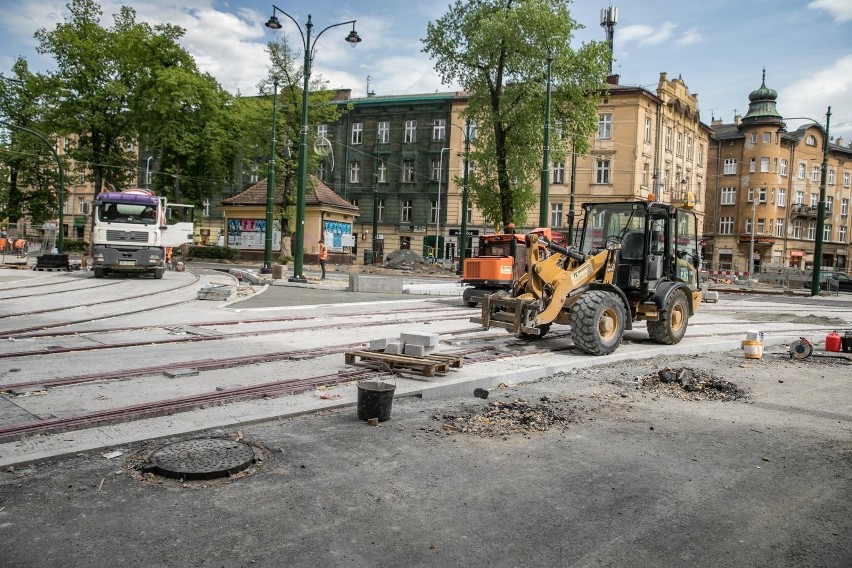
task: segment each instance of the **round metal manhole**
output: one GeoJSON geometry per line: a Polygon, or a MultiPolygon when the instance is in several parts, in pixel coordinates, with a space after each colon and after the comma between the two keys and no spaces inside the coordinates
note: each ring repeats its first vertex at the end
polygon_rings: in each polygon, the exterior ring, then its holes
{"type": "Polygon", "coordinates": [[[211,479],[228,476],[246,469],[254,463],[255,458],[253,448],[243,443],[225,439],[200,439],[174,443],[163,447],[153,452],[149,458],[150,467],[154,472],[167,477],[182,479],[211,479]]]}

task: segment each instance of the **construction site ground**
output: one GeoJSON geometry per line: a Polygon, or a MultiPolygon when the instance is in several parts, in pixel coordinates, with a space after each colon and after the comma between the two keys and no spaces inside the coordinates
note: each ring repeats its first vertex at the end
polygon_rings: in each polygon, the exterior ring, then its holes
{"type": "MultiPolygon", "coordinates": [[[[577,353],[562,336],[529,344],[512,340],[502,329],[487,332],[507,352],[530,350],[528,355],[462,367],[436,379],[398,375],[391,419],[371,426],[355,417],[356,384],[0,444],[0,566],[648,566],[850,566],[852,556],[852,354],[825,354],[821,344],[829,330],[852,329],[852,297],[763,297],[722,292],[719,303],[703,305],[681,345],[667,347],[649,343],[640,324],[612,356],[592,357],[577,353]],[[143,468],[152,451],[187,439],[228,439],[251,445],[258,460],[251,467],[226,479],[169,480],[143,468]],[[739,345],[749,329],[764,333],[765,350],[761,359],[746,359],[739,345]],[[802,361],[790,359],[786,344],[802,335],[815,342],[815,355],[802,361]],[[486,399],[472,396],[476,387],[489,391],[486,399]]],[[[457,296],[436,294],[441,283],[422,284],[433,296],[351,294],[342,289],[340,277],[296,286],[278,282],[228,304],[191,302],[164,313],[136,314],[135,320],[151,326],[203,317],[254,319],[271,313],[359,315],[389,305],[417,309],[449,304],[472,316],[457,296]]],[[[476,326],[459,319],[377,327],[374,337],[431,331],[447,336],[476,326]]],[[[56,414],[113,396],[106,384],[84,395],[53,396],[56,414]]],[[[326,332],[286,340],[316,346],[369,340],[350,336],[345,326],[326,332]]],[[[308,373],[346,368],[342,356],[326,356],[289,364],[285,369],[308,373]]],[[[3,361],[3,382],[23,373],[62,375],[58,362],[42,357],[41,369],[12,369],[3,361]]],[[[162,281],[140,280],[138,285],[161,286],[190,277],[189,273],[169,273],[162,281]]],[[[209,386],[236,381],[232,370],[208,375],[209,386]]],[[[442,350],[458,350],[481,337],[472,331],[469,339],[442,344],[442,350]]],[[[270,379],[285,367],[271,363],[255,368],[270,379]]],[[[63,362],[72,374],[85,364],[78,355],[63,362]]],[[[28,276],[1,274],[7,290],[28,276]]],[[[151,384],[128,379],[122,389],[137,384],[140,399],[151,384]]],[[[223,281],[217,274],[202,270],[202,283],[223,281]]],[[[88,366],[106,365],[107,355],[90,360],[88,366]]],[[[215,343],[195,347],[214,356],[215,343]]],[[[121,360],[136,357],[128,348],[121,360]]]]}

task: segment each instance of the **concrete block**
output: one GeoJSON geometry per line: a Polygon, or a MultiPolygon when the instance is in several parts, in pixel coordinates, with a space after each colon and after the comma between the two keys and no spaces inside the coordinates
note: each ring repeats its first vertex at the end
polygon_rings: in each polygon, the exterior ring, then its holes
{"type": "Polygon", "coordinates": [[[369,345],[369,350],[373,351],[384,350],[386,347],[392,340],[387,338],[378,339],[370,340],[369,345]]]}
{"type": "Polygon", "coordinates": [[[399,338],[403,343],[408,344],[420,345],[426,347],[434,347],[438,345],[440,337],[439,334],[419,333],[402,333],[399,338]]]}
{"type": "Polygon", "coordinates": [[[708,291],[704,293],[703,298],[704,302],[713,303],[718,302],[719,296],[718,292],[714,291],[708,291]]]}
{"type": "Polygon", "coordinates": [[[348,291],[355,292],[394,293],[403,293],[403,278],[390,276],[367,276],[359,274],[349,274],[349,282],[348,291]]]}
{"type": "Polygon", "coordinates": [[[413,344],[405,343],[404,354],[406,355],[416,357],[422,357],[426,354],[429,349],[427,346],[413,344]]]}
{"type": "Polygon", "coordinates": [[[404,344],[399,342],[392,342],[388,343],[384,350],[385,353],[399,355],[403,354],[404,350],[404,344]]]}

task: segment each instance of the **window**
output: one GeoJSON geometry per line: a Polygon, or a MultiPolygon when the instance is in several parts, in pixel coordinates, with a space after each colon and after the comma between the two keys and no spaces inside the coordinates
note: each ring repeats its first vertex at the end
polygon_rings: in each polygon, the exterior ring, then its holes
{"type": "Polygon", "coordinates": [[[559,203],[551,203],[550,222],[550,227],[558,227],[562,226],[563,204],[559,203]]]}
{"type": "Polygon", "coordinates": [[[202,216],[205,217],[210,217],[210,200],[209,198],[205,198],[202,203],[202,216]]]}
{"type": "Polygon", "coordinates": [[[760,163],[760,172],[763,173],[768,173],[769,171],[769,164],[770,162],[768,157],[762,157],[760,163]]]}
{"type": "Polygon", "coordinates": [[[377,208],[377,212],[378,216],[377,221],[382,222],[385,220],[385,204],[383,199],[378,201],[377,208]]]}
{"type": "Polygon", "coordinates": [[[766,203],[767,201],[767,188],[759,188],[758,191],[758,201],[761,203],[766,203]]]}
{"type": "Polygon", "coordinates": [[[565,184],[565,162],[554,162],[552,165],[552,176],[551,183],[558,184],[565,184]]]}
{"type": "Polygon", "coordinates": [[[759,234],[765,234],[765,229],[766,225],[765,223],[765,219],[758,219],[757,221],[756,228],[756,232],[759,234]]]}
{"type": "Polygon", "coordinates": [[[846,244],[847,242],[847,227],[845,226],[840,226],[839,228],[838,239],[841,243],[846,244]]]}
{"type": "MultiPolygon", "coordinates": [[[[77,212],[79,213],[83,213],[84,209],[84,205],[86,201],[85,198],[78,198],[77,208],[77,212]]],[[[208,211],[209,209],[209,199],[205,200],[207,203],[208,211]]],[[[205,216],[209,216],[209,213],[205,215],[205,216]]]]}
{"type": "Polygon", "coordinates": [[[773,159],[773,164],[772,171],[773,173],[777,173],[778,171],[778,159],[776,158],[773,159]]]}
{"type": "Polygon", "coordinates": [[[753,174],[756,170],[756,158],[752,157],[750,160],[749,167],[749,172],[753,174]]]}
{"type": "Polygon", "coordinates": [[[752,223],[751,218],[746,218],[744,221],[744,232],[748,234],[752,234],[752,223]]]}
{"type": "Polygon", "coordinates": [[[610,184],[610,159],[600,159],[600,158],[596,160],[596,184],[610,184]]]}
{"type": "Polygon", "coordinates": [[[610,139],[612,136],[612,113],[604,113],[599,115],[598,128],[598,139],[610,139]]]}
{"type": "Polygon", "coordinates": [[[472,223],[472,213],[473,209],[471,204],[469,204],[466,213],[466,221],[468,224],[472,223]]]}
{"type": "Polygon", "coordinates": [[[844,197],[841,201],[841,209],[840,213],[843,217],[844,216],[848,215],[849,203],[849,199],[844,197]]]}
{"type": "Polygon", "coordinates": [[[781,159],[780,164],[780,172],[779,172],[781,176],[787,176],[788,163],[786,159],[781,159]]]}
{"type": "Polygon", "coordinates": [[[819,181],[820,175],[820,167],[818,166],[813,166],[812,171],[812,181],[819,181]]]}
{"type": "Polygon", "coordinates": [[[359,207],[359,204],[358,199],[353,199],[349,201],[351,202],[351,204],[357,208],[359,207]]]}
{"type": "Polygon", "coordinates": [[[687,138],[686,145],[686,159],[689,161],[693,161],[693,139],[691,136],[687,138]]]}
{"type": "Polygon", "coordinates": [[[806,138],[806,144],[810,146],[815,146],[817,145],[816,140],[816,138],[812,135],[808,135],[806,138]]]}
{"type": "Polygon", "coordinates": [[[411,237],[407,236],[400,236],[400,250],[410,250],[411,248],[411,237]]]}
{"type": "Polygon", "coordinates": [[[317,138],[327,138],[328,134],[328,125],[326,124],[319,124],[318,126],[317,124],[317,128],[316,135],[317,133],[317,138]]]}
{"type": "Polygon", "coordinates": [[[747,191],[747,202],[751,204],[754,200],[754,189],[750,188],[747,191]]]}
{"type": "Polygon", "coordinates": [[[432,171],[431,179],[434,181],[439,181],[441,178],[441,173],[442,165],[440,160],[433,158],[431,162],[431,173],[432,171]]]}
{"type": "Polygon", "coordinates": [[[756,132],[752,132],[751,135],[751,140],[752,144],[756,144],[758,140],[758,135],[756,132]]]}
{"type": "Polygon", "coordinates": [[[436,119],[433,123],[432,140],[438,141],[442,141],[445,139],[446,129],[446,119],[436,119]]]}
{"type": "Polygon", "coordinates": [[[326,161],[321,161],[318,165],[316,172],[316,177],[321,181],[325,181],[326,173],[326,161]]]}
{"type": "Polygon", "coordinates": [[[798,239],[802,237],[802,230],[803,226],[801,220],[793,220],[793,230],[792,234],[793,238],[798,239]]]}
{"type": "Polygon", "coordinates": [[[650,165],[646,162],[643,166],[642,176],[642,180],[641,184],[644,186],[648,186],[649,176],[649,171],[650,165]]]}
{"type": "Polygon", "coordinates": [[[435,199],[430,202],[430,223],[438,223],[438,203],[435,199]]]}
{"type": "Polygon", "coordinates": [[[676,156],[682,156],[683,144],[682,140],[683,136],[681,132],[677,132],[676,135],[676,156]]]}
{"type": "Polygon", "coordinates": [[[778,237],[783,237],[784,235],[784,220],[780,219],[778,219],[777,221],[776,219],[775,232],[775,236],[778,237]]]}
{"type": "Polygon", "coordinates": [[[798,166],[798,175],[797,173],[798,179],[804,180],[806,176],[806,165],[803,163],[799,163],[798,166]]]}
{"type": "Polygon", "coordinates": [[[850,180],[852,177],[852,175],[850,175],[850,172],[844,172],[843,177],[843,186],[845,187],[849,187],[850,185],[850,180]]]}
{"type": "Polygon", "coordinates": [[[350,183],[360,183],[360,162],[352,161],[350,164],[350,183]]]}
{"type": "Polygon", "coordinates": [[[811,193],[810,196],[810,206],[814,208],[818,206],[818,194],[816,193],[811,193]]]}
{"type": "Polygon", "coordinates": [[[719,226],[719,234],[724,235],[729,235],[733,234],[734,221],[734,217],[720,217],[719,226]]]}
{"type": "Polygon", "coordinates": [[[699,143],[697,147],[697,163],[699,166],[703,166],[703,154],[704,156],[703,148],[703,144],[699,143]]]}
{"type": "Polygon", "coordinates": [[[831,213],[833,208],[834,197],[832,196],[827,196],[826,199],[826,205],[825,209],[826,213],[831,213]]]}
{"type": "Polygon", "coordinates": [[[351,131],[351,145],[358,145],[362,144],[363,140],[363,123],[353,123],[351,131]]]}
{"type": "Polygon", "coordinates": [[[403,161],[402,183],[414,183],[414,162],[411,160],[403,161]]]}
{"type": "Polygon", "coordinates": [[[777,201],[776,205],[780,207],[786,207],[786,188],[779,188],[777,192],[777,201]]]}
{"type": "Polygon", "coordinates": [[[404,126],[404,143],[412,143],[416,142],[416,120],[406,120],[404,126]]]}
{"type": "Polygon", "coordinates": [[[815,221],[810,221],[808,224],[807,229],[807,233],[806,238],[809,240],[815,240],[816,232],[816,225],[815,221]]]}
{"type": "Polygon", "coordinates": [[[671,153],[672,147],[672,131],[671,127],[666,127],[665,134],[665,150],[671,153]]]}
{"type": "Polygon", "coordinates": [[[646,115],[645,119],[644,134],[644,143],[651,143],[651,116],[646,115]]]}
{"type": "Polygon", "coordinates": [[[724,160],[724,164],[723,175],[733,175],[737,173],[736,171],[737,163],[736,159],[730,158],[724,160]]]}
{"type": "Polygon", "coordinates": [[[722,187],[721,190],[721,196],[720,205],[734,205],[736,202],[736,188],[732,187],[722,187]]]}
{"type": "Polygon", "coordinates": [[[833,169],[829,169],[828,172],[828,184],[831,185],[835,185],[835,170],[833,169]]]}
{"type": "Polygon", "coordinates": [[[378,166],[377,175],[377,183],[387,183],[388,179],[387,180],[388,167],[387,162],[381,161],[378,166]]]}
{"type": "Polygon", "coordinates": [[[378,143],[383,144],[387,144],[389,141],[389,134],[390,130],[389,121],[379,121],[377,131],[377,139],[378,143]]]}
{"type": "Polygon", "coordinates": [[[803,205],[805,200],[805,196],[804,191],[800,190],[797,190],[796,195],[796,205],[803,205]]]}
{"type": "Polygon", "coordinates": [[[832,237],[832,225],[830,224],[826,224],[824,225],[824,229],[823,240],[826,241],[830,241],[832,237]]]}
{"type": "Polygon", "coordinates": [[[771,133],[769,132],[764,132],[763,135],[763,143],[770,143],[771,141],[771,133]]]}

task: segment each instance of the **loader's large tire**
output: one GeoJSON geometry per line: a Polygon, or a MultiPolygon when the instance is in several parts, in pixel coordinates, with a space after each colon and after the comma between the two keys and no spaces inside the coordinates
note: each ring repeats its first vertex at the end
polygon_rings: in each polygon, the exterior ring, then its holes
{"type": "Polygon", "coordinates": [[[571,334],[574,344],[584,352],[595,355],[605,355],[613,352],[621,342],[626,322],[626,314],[624,306],[619,297],[611,292],[599,290],[593,290],[585,293],[572,307],[569,318],[571,329],[571,334]]]}
{"type": "Polygon", "coordinates": [[[686,296],[681,289],[672,293],[667,300],[664,308],[666,316],[658,321],[647,321],[647,327],[650,338],[657,343],[670,345],[679,343],[685,334],[688,326],[689,308],[686,296]]]}

